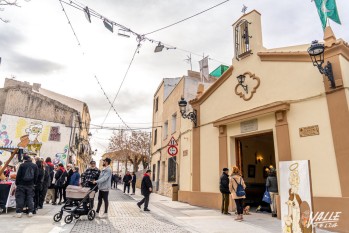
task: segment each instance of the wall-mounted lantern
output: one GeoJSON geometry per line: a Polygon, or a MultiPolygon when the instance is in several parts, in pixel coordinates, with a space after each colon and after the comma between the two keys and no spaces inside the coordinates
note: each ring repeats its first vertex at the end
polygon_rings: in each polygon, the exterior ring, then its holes
{"type": "Polygon", "coordinates": [[[185,118],[189,119],[193,122],[195,127],[197,127],[197,113],[195,109],[194,108],[193,112],[190,112],[186,114],[186,110],[187,102],[182,96],[181,99],[178,103],[178,104],[180,108],[180,112],[183,118],[185,119],[185,118]]]}

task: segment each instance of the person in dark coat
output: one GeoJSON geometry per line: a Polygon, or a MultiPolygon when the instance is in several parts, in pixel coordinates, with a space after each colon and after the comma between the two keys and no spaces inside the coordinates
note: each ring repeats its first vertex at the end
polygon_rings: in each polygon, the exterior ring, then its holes
{"type": "Polygon", "coordinates": [[[137,180],[135,172],[132,172],[132,178],[131,182],[132,186],[132,194],[130,195],[135,195],[136,183],[136,178],[137,180]]]}
{"type": "Polygon", "coordinates": [[[132,177],[128,171],[127,171],[123,179],[124,185],[124,193],[125,193],[127,187],[127,192],[129,195],[130,190],[130,186],[132,178],[132,177]]]}
{"type": "Polygon", "coordinates": [[[53,204],[55,204],[58,197],[59,195],[59,201],[58,203],[59,205],[62,204],[63,192],[63,187],[64,187],[66,183],[67,173],[62,163],[60,163],[59,165],[58,163],[58,168],[55,175],[55,200],[53,204]]]}
{"type": "Polygon", "coordinates": [[[74,172],[73,173],[73,168],[72,164],[67,164],[67,168],[66,171],[67,175],[67,179],[64,186],[63,187],[63,194],[64,204],[67,201],[66,196],[66,189],[70,182],[70,180],[74,172]]]}
{"type": "Polygon", "coordinates": [[[51,184],[50,170],[49,165],[48,165],[45,163],[43,163],[44,171],[44,178],[42,187],[42,191],[40,193],[39,199],[39,203],[38,208],[40,209],[44,208],[43,207],[44,200],[48,190],[48,188],[51,184]]]}
{"type": "Polygon", "coordinates": [[[38,174],[38,168],[36,164],[32,163],[31,157],[25,154],[23,157],[24,162],[19,167],[17,174],[15,183],[17,187],[15,195],[16,203],[16,217],[21,218],[22,216],[23,209],[26,205],[28,208],[28,216],[31,217],[33,216],[34,208],[34,202],[33,204],[34,196],[34,186],[37,182],[38,174]]]}
{"type": "Polygon", "coordinates": [[[52,203],[53,203],[55,195],[54,178],[55,171],[54,170],[54,166],[52,162],[50,157],[47,157],[45,160],[46,166],[47,164],[46,169],[48,172],[50,176],[50,184],[49,184],[47,193],[45,199],[46,204],[50,204],[49,203],[52,199],[52,203]]]}
{"type": "Polygon", "coordinates": [[[37,181],[35,185],[35,189],[34,204],[34,210],[33,214],[36,214],[36,212],[39,206],[40,198],[40,193],[41,193],[43,189],[43,185],[44,181],[45,173],[42,162],[41,160],[37,160],[36,163],[36,164],[38,168],[38,176],[37,181]]]}
{"type": "Polygon", "coordinates": [[[119,180],[119,176],[120,175],[116,174],[114,176],[114,188],[117,189],[117,187],[119,180]]]}
{"type": "Polygon", "coordinates": [[[144,202],[144,211],[150,211],[148,208],[150,194],[151,194],[153,188],[152,183],[150,178],[151,174],[151,170],[147,170],[143,177],[141,185],[141,193],[144,197],[141,201],[137,203],[137,205],[140,209],[144,202]]]}
{"type": "Polygon", "coordinates": [[[229,189],[229,182],[230,184],[229,175],[229,169],[227,168],[223,168],[223,172],[220,178],[220,191],[222,194],[222,200],[221,213],[227,215],[232,215],[228,212],[229,204],[230,196],[229,196],[231,193],[229,189]]]}
{"type": "Polygon", "coordinates": [[[267,187],[271,198],[271,202],[270,205],[272,213],[272,217],[277,217],[276,199],[276,195],[278,195],[278,184],[276,175],[276,171],[272,166],[269,171],[268,176],[266,182],[266,187],[267,187]]]}

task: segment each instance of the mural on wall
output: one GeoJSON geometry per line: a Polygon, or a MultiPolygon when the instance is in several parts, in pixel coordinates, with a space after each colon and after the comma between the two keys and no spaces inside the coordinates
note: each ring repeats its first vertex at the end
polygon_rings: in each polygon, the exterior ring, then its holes
{"type": "MultiPolygon", "coordinates": [[[[12,140],[10,140],[9,136],[6,130],[7,126],[2,124],[0,128],[0,147],[11,147],[12,145],[12,140]]],[[[0,154],[3,154],[3,152],[4,151],[0,150],[0,154]]]]}
{"type": "Polygon", "coordinates": [[[67,144],[64,148],[64,152],[62,153],[58,153],[56,154],[54,159],[53,160],[53,164],[55,165],[59,165],[57,164],[62,163],[65,167],[67,159],[68,151],[69,146],[67,144]]]}

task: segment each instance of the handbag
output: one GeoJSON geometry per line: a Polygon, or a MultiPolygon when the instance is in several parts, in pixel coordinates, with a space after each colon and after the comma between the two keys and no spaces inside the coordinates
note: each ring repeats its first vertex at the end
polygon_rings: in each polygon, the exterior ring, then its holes
{"type": "Polygon", "coordinates": [[[267,187],[266,188],[266,189],[264,193],[262,201],[267,203],[270,204],[272,203],[271,197],[267,187]]]}
{"type": "Polygon", "coordinates": [[[62,183],[61,179],[64,173],[63,172],[59,179],[58,178],[55,182],[55,188],[62,188],[63,186],[63,181],[62,183]]]}

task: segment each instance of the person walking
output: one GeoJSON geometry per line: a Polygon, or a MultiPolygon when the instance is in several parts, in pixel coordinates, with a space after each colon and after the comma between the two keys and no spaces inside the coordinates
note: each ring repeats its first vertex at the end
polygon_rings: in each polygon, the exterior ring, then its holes
{"type": "Polygon", "coordinates": [[[58,166],[57,171],[55,175],[55,195],[56,199],[57,199],[59,195],[59,200],[58,205],[61,205],[62,203],[62,197],[64,201],[63,192],[63,187],[64,187],[66,183],[67,173],[62,163],[61,162],[58,166]]]}
{"type": "Polygon", "coordinates": [[[135,172],[132,172],[132,178],[131,182],[132,186],[132,194],[130,195],[135,195],[136,183],[136,178],[137,180],[135,172]]]}
{"type": "Polygon", "coordinates": [[[115,176],[115,174],[112,174],[111,183],[111,190],[113,187],[115,176]]]}
{"type": "Polygon", "coordinates": [[[31,157],[25,154],[23,157],[24,162],[19,167],[17,174],[15,183],[17,187],[15,192],[16,206],[16,217],[21,219],[22,215],[23,209],[26,205],[28,208],[28,216],[31,217],[33,216],[34,208],[34,185],[36,184],[38,176],[38,168],[36,164],[32,163],[31,157]]]}
{"type": "Polygon", "coordinates": [[[141,186],[141,193],[144,197],[141,201],[137,203],[137,205],[141,210],[141,207],[144,203],[144,211],[150,211],[148,208],[149,201],[150,195],[152,191],[153,188],[152,183],[150,178],[151,174],[151,170],[147,170],[142,179],[141,186]]]}
{"type": "Polygon", "coordinates": [[[228,212],[230,196],[229,194],[231,194],[229,187],[230,180],[229,179],[229,169],[227,168],[223,168],[223,172],[220,178],[220,191],[222,194],[222,200],[221,213],[227,215],[232,215],[228,212]]]}
{"type": "Polygon", "coordinates": [[[126,190],[127,187],[127,192],[129,195],[130,190],[130,186],[132,178],[133,177],[129,174],[131,173],[127,171],[123,179],[124,185],[124,194],[126,190]]]}
{"type": "Polygon", "coordinates": [[[276,170],[273,168],[272,167],[269,171],[268,176],[266,182],[266,187],[267,187],[271,198],[271,202],[270,205],[272,213],[272,217],[277,217],[276,199],[276,195],[278,195],[278,184],[276,174],[276,170]]]}
{"type": "Polygon", "coordinates": [[[119,176],[120,175],[116,174],[114,176],[114,188],[117,189],[117,187],[119,180],[119,176]]]}
{"type": "Polygon", "coordinates": [[[51,184],[50,169],[48,165],[44,162],[42,163],[44,170],[44,177],[43,182],[42,189],[39,196],[39,202],[38,209],[42,209],[43,208],[43,204],[45,200],[46,194],[47,196],[48,189],[51,184]]]}
{"type": "Polygon", "coordinates": [[[107,158],[103,160],[103,167],[104,167],[99,176],[98,180],[93,181],[93,183],[98,185],[99,193],[98,198],[98,202],[97,206],[96,213],[99,214],[102,203],[103,200],[104,202],[104,206],[105,206],[104,210],[104,214],[103,214],[98,217],[103,218],[108,217],[108,206],[109,202],[108,200],[109,190],[111,187],[112,172],[110,167],[111,159],[107,158]]]}
{"type": "Polygon", "coordinates": [[[72,164],[67,164],[67,171],[66,169],[67,176],[66,181],[62,189],[63,192],[63,196],[64,204],[67,200],[66,195],[66,189],[70,182],[71,176],[72,176],[74,172],[73,173],[73,168],[72,164]]]}
{"type": "Polygon", "coordinates": [[[76,165],[72,170],[73,170],[73,173],[71,177],[68,185],[79,186],[80,184],[80,178],[79,169],[76,165]]]}
{"type": "Polygon", "coordinates": [[[247,198],[243,194],[246,187],[245,183],[241,175],[240,171],[238,167],[234,166],[232,170],[232,172],[230,180],[230,186],[229,184],[231,194],[233,199],[235,200],[235,202],[237,210],[237,218],[234,220],[241,221],[243,220],[243,199],[247,198]]]}

